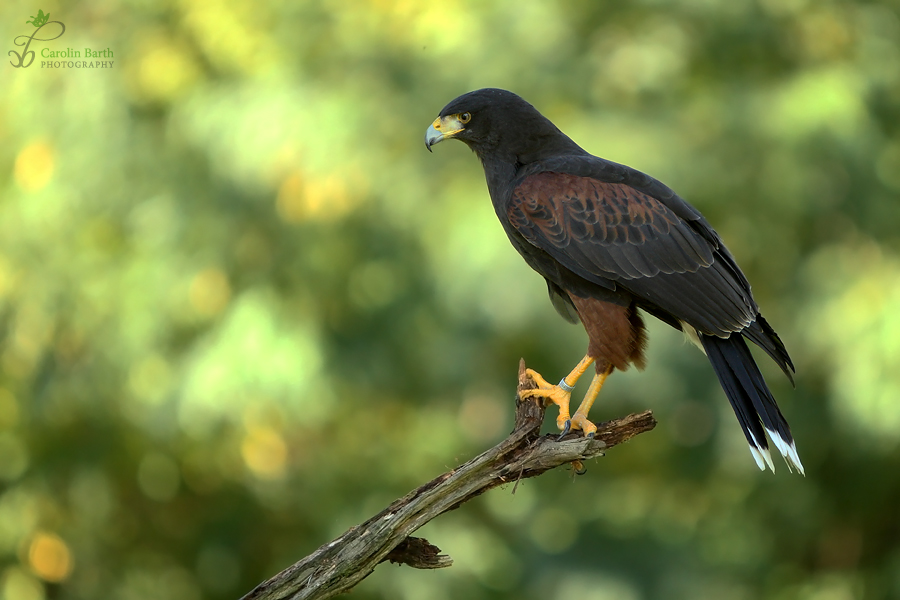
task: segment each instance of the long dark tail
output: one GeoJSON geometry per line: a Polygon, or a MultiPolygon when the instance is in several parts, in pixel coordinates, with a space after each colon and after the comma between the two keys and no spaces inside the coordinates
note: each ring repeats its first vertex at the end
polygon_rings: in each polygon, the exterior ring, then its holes
{"type": "MultiPolygon", "coordinates": [[[[752,356],[742,334],[736,333],[725,339],[714,336],[700,335],[700,341],[731,404],[747,439],[752,454],[761,470],[765,470],[766,464],[774,473],[774,466],[769,452],[766,433],[783,456],[789,468],[796,468],[800,473],[804,473],[789,426],[781,413],[752,356]]],[[[774,352],[764,348],[774,358],[784,350],[779,341],[779,348],[774,352]]],[[[787,374],[786,365],[791,366],[788,357],[786,361],[777,360],[787,374]]]]}

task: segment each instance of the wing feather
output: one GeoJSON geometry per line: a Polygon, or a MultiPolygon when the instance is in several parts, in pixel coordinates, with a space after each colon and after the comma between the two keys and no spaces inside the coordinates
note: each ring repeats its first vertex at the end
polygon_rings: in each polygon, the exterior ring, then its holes
{"type": "MultiPolygon", "coordinates": [[[[579,276],[609,289],[610,281],[638,298],[709,335],[726,336],[751,324],[758,312],[745,279],[714,233],[676,213],[666,202],[625,183],[604,181],[588,176],[556,172],[539,172],[525,177],[514,189],[506,211],[510,223],[527,242],[547,253],[564,267],[579,276]]],[[[673,194],[680,204],[673,205],[683,215],[685,203],[673,194]]]]}

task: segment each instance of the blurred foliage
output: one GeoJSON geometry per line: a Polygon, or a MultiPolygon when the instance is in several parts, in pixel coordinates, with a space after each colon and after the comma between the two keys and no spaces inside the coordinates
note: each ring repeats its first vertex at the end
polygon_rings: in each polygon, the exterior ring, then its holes
{"type": "Polygon", "coordinates": [[[456,558],[454,568],[433,573],[383,565],[353,592],[356,598],[809,599],[900,598],[900,22],[895,1],[742,0],[499,2],[157,0],[28,3],[17,0],[0,5],[0,37],[10,49],[39,7],[67,26],[54,48],[113,50],[115,64],[105,69],[2,68],[0,90],[0,599],[232,599],[375,512],[400,495],[502,439],[509,429],[518,357],[551,378],[563,375],[582,354],[586,336],[554,315],[542,282],[511,249],[494,217],[478,162],[461,144],[443,143],[432,156],[423,149],[423,131],[447,101],[474,88],[498,85],[522,94],[589,151],[655,174],[704,212],[740,261],[770,322],[780,331],[799,368],[795,391],[768,361],[762,366],[793,427],[808,476],[759,473],[709,366],[674,330],[652,326],[649,369],[614,376],[593,413],[596,419],[652,407],[661,422],[657,430],[591,464],[584,478],[561,471],[489,494],[428,525],[421,533],[456,558]]]}

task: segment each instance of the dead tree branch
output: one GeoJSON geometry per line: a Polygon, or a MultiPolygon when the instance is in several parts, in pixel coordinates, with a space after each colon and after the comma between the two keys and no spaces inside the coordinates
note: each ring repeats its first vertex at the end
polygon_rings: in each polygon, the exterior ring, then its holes
{"type": "Polygon", "coordinates": [[[599,424],[594,439],[584,438],[580,432],[570,434],[560,441],[551,435],[539,436],[545,408],[533,400],[521,401],[521,391],[536,387],[526,373],[523,360],[520,364],[515,426],[512,433],[497,445],[455,469],[410,492],[367,521],[350,529],[342,535],[253,589],[241,600],[276,600],[325,599],[348,591],[373,571],[379,563],[388,560],[426,569],[449,567],[453,561],[424,539],[408,537],[416,530],[436,517],[497,486],[540,475],[548,470],[570,463],[580,470],[582,461],[603,455],[605,450],[653,428],[656,422],[650,411],[599,424]]]}

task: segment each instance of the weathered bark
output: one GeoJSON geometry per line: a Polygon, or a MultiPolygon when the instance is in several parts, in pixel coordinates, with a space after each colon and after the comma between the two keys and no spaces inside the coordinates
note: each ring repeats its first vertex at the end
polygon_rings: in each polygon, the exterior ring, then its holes
{"type": "Polygon", "coordinates": [[[545,408],[533,400],[520,401],[520,392],[536,387],[526,374],[524,361],[520,364],[515,426],[513,432],[497,445],[455,469],[414,490],[362,524],[358,525],[253,589],[241,600],[325,599],[348,591],[373,571],[384,560],[403,563],[416,568],[442,568],[452,565],[452,559],[423,539],[409,537],[413,532],[436,517],[497,486],[536,476],[559,466],[572,463],[580,470],[582,461],[603,455],[605,450],[653,428],[656,423],[650,411],[599,424],[594,439],[584,438],[580,432],[569,434],[559,442],[554,435],[539,436],[545,408]]]}

